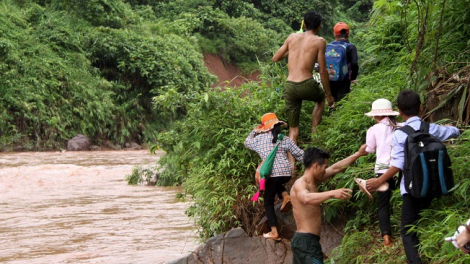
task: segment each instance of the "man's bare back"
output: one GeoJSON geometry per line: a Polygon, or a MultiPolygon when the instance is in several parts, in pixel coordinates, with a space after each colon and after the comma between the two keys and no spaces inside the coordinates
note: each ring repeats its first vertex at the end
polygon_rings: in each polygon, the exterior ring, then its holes
{"type": "MultiPolygon", "coordinates": [[[[288,57],[288,73],[287,81],[295,83],[299,83],[313,78],[313,70],[316,62],[318,61],[320,78],[326,100],[327,100],[329,106],[334,105],[334,99],[331,94],[330,89],[329,75],[326,66],[326,60],[325,56],[326,42],[323,38],[318,36],[317,33],[321,27],[319,26],[314,29],[309,29],[302,33],[294,33],[289,36],[273,57],[273,61],[276,62],[288,57]]],[[[312,113],[312,128],[314,129],[320,123],[322,114],[324,109],[324,102],[323,98],[319,101],[315,100],[317,103],[313,112],[312,113]]],[[[296,123],[293,127],[289,126],[289,135],[297,144],[298,128],[296,123]]],[[[312,94],[317,93],[312,86],[312,94]]],[[[292,158],[289,159],[293,162],[292,158]]],[[[291,107],[295,108],[296,106],[291,107]]],[[[295,120],[287,120],[291,121],[295,120]]]]}
{"type": "Polygon", "coordinates": [[[318,53],[322,50],[324,55],[326,42],[323,38],[316,35],[311,31],[307,31],[303,33],[295,33],[290,35],[286,40],[283,46],[273,57],[273,61],[279,61],[288,54],[288,68],[289,74],[287,80],[294,82],[300,82],[313,77],[313,69],[317,59],[321,59],[318,53]]]}

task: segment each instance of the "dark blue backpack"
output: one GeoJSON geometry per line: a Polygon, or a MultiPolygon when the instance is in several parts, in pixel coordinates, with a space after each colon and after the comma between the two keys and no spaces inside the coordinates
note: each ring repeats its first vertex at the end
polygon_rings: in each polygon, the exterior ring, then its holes
{"type": "Polygon", "coordinates": [[[327,71],[329,76],[330,81],[341,81],[346,78],[350,78],[349,73],[350,73],[349,64],[347,57],[347,47],[351,45],[351,44],[347,42],[338,41],[334,41],[326,45],[325,55],[327,71]]]}
{"type": "Polygon", "coordinates": [[[431,197],[438,197],[450,194],[454,185],[453,173],[450,167],[451,161],[445,146],[440,140],[429,133],[429,123],[421,122],[420,130],[416,131],[408,125],[398,129],[404,132],[408,135],[405,145],[405,163],[403,173],[405,180],[405,188],[408,193],[414,197],[418,198],[431,197]]]}

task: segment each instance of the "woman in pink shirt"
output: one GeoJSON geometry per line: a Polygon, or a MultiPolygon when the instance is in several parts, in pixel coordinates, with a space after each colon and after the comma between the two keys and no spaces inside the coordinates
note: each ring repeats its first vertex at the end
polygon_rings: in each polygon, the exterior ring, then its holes
{"type": "MultiPolygon", "coordinates": [[[[372,117],[378,123],[369,128],[367,132],[366,141],[367,146],[366,151],[370,153],[376,153],[375,173],[378,178],[389,168],[392,148],[392,136],[397,127],[396,116],[400,114],[392,109],[392,103],[386,99],[378,99],[372,103],[372,110],[364,115],[372,117]]],[[[392,177],[388,182],[389,188],[381,192],[377,192],[378,196],[378,215],[381,234],[384,240],[384,245],[388,247],[391,243],[390,210],[390,200],[392,191],[396,188],[396,180],[392,177]]]]}

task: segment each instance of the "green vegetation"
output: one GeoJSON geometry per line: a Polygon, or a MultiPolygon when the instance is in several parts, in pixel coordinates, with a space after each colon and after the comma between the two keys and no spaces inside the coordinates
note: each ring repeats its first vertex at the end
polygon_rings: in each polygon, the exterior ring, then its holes
{"type": "MultiPolygon", "coordinates": [[[[366,131],[374,122],[363,115],[375,99],[384,97],[394,101],[399,91],[403,89],[414,89],[420,92],[427,103],[431,98],[428,92],[436,88],[438,78],[458,72],[460,78],[468,78],[469,43],[460,39],[467,39],[469,34],[463,25],[467,24],[468,16],[458,14],[464,10],[462,3],[457,1],[447,1],[446,8],[442,9],[443,2],[420,2],[404,6],[398,2],[376,1],[369,21],[352,31],[352,42],[357,44],[360,52],[361,70],[359,85],[354,86],[349,98],[341,103],[335,112],[326,114],[317,134],[310,135],[310,115],[314,104],[304,104],[301,123],[301,146],[312,145],[320,146],[332,152],[334,161],[353,153],[365,139],[366,131]],[[445,18],[440,23],[441,13],[445,18]],[[449,73],[442,73],[444,67],[449,73]],[[427,31],[419,33],[423,27],[427,31]]],[[[259,208],[246,201],[254,191],[253,174],[259,159],[256,155],[243,147],[243,141],[263,113],[273,110],[284,120],[283,102],[280,98],[282,84],[286,77],[286,67],[282,64],[261,63],[262,81],[258,84],[248,84],[238,89],[224,92],[210,91],[200,96],[188,110],[186,119],[176,122],[173,130],[159,135],[157,142],[168,154],[161,162],[167,166],[165,173],[166,182],[182,183],[188,193],[194,197],[195,204],[188,212],[195,220],[203,239],[238,225],[250,231],[259,208]]],[[[406,263],[399,235],[401,197],[397,190],[392,199],[394,210],[392,220],[395,243],[391,249],[383,249],[379,237],[378,221],[376,215],[377,208],[360,192],[356,192],[351,202],[331,201],[322,208],[327,220],[341,218],[347,220],[344,242],[331,256],[330,263],[406,263]]],[[[430,209],[424,212],[422,221],[417,229],[422,241],[421,251],[424,260],[433,263],[463,263],[467,260],[449,243],[444,243],[443,238],[453,233],[456,225],[468,218],[469,201],[466,194],[469,190],[467,161],[470,148],[467,130],[459,140],[448,142],[453,156],[455,177],[460,186],[453,195],[435,201],[430,209]]],[[[355,188],[352,177],[372,178],[374,155],[359,159],[354,166],[322,186],[323,190],[341,186],[355,188]]],[[[461,91],[468,89],[468,81],[463,84],[446,81],[439,89],[446,88],[447,97],[440,97],[445,102],[463,102],[456,113],[448,113],[455,124],[459,116],[461,125],[468,109],[467,92],[461,91]]],[[[449,119],[441,122],[451,123],[449,119]]]]}
{"type": "Polygon", "coordinates": [[[164,25],[159,23],[151,9],[142,7],[134,10],[123,1],[82,1],[78,3],[74,1],[26,1],[18,3],[14,1],[1,1],[0,6],[1,21],[0,54],[1,59],[0,68],[0,90],[2,94],[0,105],[1,120],[0,125],[0,149],[9,149],[15,145],[22,145],[24,149],[43,149],[58,148],[68,139],[79,133],[87,135],[95,144],[104,139],[109,139],[120,144],[133,140],[140,142],[150,142],[166,122],[159,113],[154,113],[151,97],[164,93],[168,87],[173,87],[180,93],[203,90],[211,83],[212,78],[203,65],[202,56],[188,38],[181,37],[175,32],[164,32],[164,25]],[[77,4],[82,8],[75,8],[77,4]]]}
{"type": "Polygon", "coordinates": [[[145,166],[141,165],[135,167],[130,175],[126,175],[126,181],[131,185],[156,185],[156,183],[158,179],[159,171],[158,166],[145,166]]]}
{"type": "MultiPolygon", "coordinates": [[[[132,140],[153,143],[152,149],[160,148],[168,153],[160,161],[160,166],[165,169],[159,176],[158,185],[183,185],[187,195],[193,198],[194,204],[187,212],[194,220],[202,240],[240,225],[253,234],[254,224],[263,211],[259,204],[252,204],[248,199],[255,191],[253,176],[260,157],[242,146],[245,138],[265,112],[275,112],[285,121],[284,104],[281,95],[287,72],[285,62],[275,64],[268,62],[275,51],[289,34],[299,29],[303,13],[310,8],[318,9],[326,19],[320,34],[332,41],[331,27],[340,19],[351,25],[351,41],[357,45],[360,57],[359,85],[353,87],[353,92],[329,115],[326,110],[317,134],[310,134],[312,103],[305,102],[302,109],[300,147],[315,145],[332,152],[332,162],[354,153],[364,140],[367,128],[374,123],[362,114],[370,109],[371,102],[380,97],[393,101],[400,90],[409,88],[419,91],[425,101],[426,117],[465,127],[469,122],[470,37],[468,7],[470,0],[368,1],[343,0],[331,1],[271,1],[211,0],[207,1],[91,0],[5,0],[0,3],[0,150],[10,150],[19,145],[25,150],[39,150],[63,147],[64,141],[79,133],[86,134],[94,144],[106,139],[121,144],[132,140]],[[261,69],[261,82],[247,84],[235,89],[208,89],[215,79],[203,65],[203,52],[215,53],[247,70],[261,69]]],[[[343,243],[331,256],[329,263],[401,263],[405,261],[399,236],[401,198],[399,192],[394,193],[392,201],[394,209],[392,220],[395,242],[392,248],[384,249],[380,246],[376,207],[363,195],[357,192],[349,202],[331,201],[322,208],[327,221],[340,218],[347,221],[343,243]]],[[[467,260],[449,243],[444,243],[443,238],[453,233],[456,225],[468,218],[470,180],[465,177],[469,172],[467,165],[470,153],[469,134],[467,130],[459,140],[449,142],[454,164],[455,179],[459,186],[453,195],[438,200],[426,211],[417,230],[421,237],[421,249],[424,260],[431,263],[463,263],[467,260]]],[[[354,189],[353,177],[372,178],[374,155],[359,158],[354,166],[322,186],[323,190],[346,186],[354,189]]],[[[134,184],[153,175],[153,171],[136,168],[127,180],[134,184]]]]}
{"type": "MultiPolygon", "coordinates": [[[[127,142],[149,143],[154,142],[159,132],[168,129],[173,120],[177,120],[185,115],[187,103],[206,91],[215,80],[203,65],[203,52],[214,53],[248,71],[258,69],[258,61],[267,61],[289,33],[299,30],[303,12],[313,6],[323,14],[344,13],[340,2],[327,2],[316,0],[294,2],[221,0],[202,1],[90,0],[5,0],[0,3],[0,77],[0,90],[2,94],[0,101],[0,150],[43,150],[64,147],[65,141],[79,133],[87,135],[95,145],[106,139],[121,145],[127,142]],[[173,98],[175,92],[180,100],[177,108],[172,100],[171,113],[159,111],[169,105],[162,98],[173,98]],[[161,98],[152,102],[154,97],[161,98]]],[[[367,11],[371,4],[368,0],[359,4],[344,0],[347,15],[354,10],[367,11]]],[[[333,16],[326,15],[323,32],[331,38],[330,29],[335,20],[333,16]]]]}
{"type": "Polygon", "coordinates": [[[280,83],[266,83],[259,85],[252,82],[241,89],[227,89],[222,92],[218,90],[209,91],[187,105],[188,112],[185,119],[176,122],[170,131],[158,134],[158,145],[168,153],[160,162],[167,167],[160,177],[159,182],[168,183],[173,182],[184,183],[185,191],[192,195],[195,205],[188,210],[189,214],[195,217],[201,236],[205,238],[229,229],[240,224],[241,215],[234,215],[232,209],[237,207],[239,202],[249,200],[249,196],[255,192],[255,187],[252,183],[255,167],[259,159],[255,154],[244,147],[243,143],[251,128],[259,122],[259,117],[264,113],[271,111],[282,113],[283,105],[279,99],[280,94],[269,87],[279,87],[280,83]]]}

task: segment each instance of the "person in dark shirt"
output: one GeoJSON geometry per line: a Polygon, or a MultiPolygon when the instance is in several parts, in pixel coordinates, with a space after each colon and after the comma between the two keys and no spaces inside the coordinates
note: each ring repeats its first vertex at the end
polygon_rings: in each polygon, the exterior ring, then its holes
{"type": "MultiPolygon", "coordinates": [[[[343,81],[330,81],[330,90],[335,102],[338,102],[346,96],[350,91],[351,82],[357,84],[356,80],[358,73],[359,68],[358,63],[357,50],[355,45],[351,44],[347,46],[346,52],[347,54],[347,59],[349,63],[349,78],[346,77],[343,81]]],[[[348,39],[350,34],[349,27],[346,23],[342,22],[338,22],[334,27],[335,41],[344,42],[350,43],[348,39]]]]}

